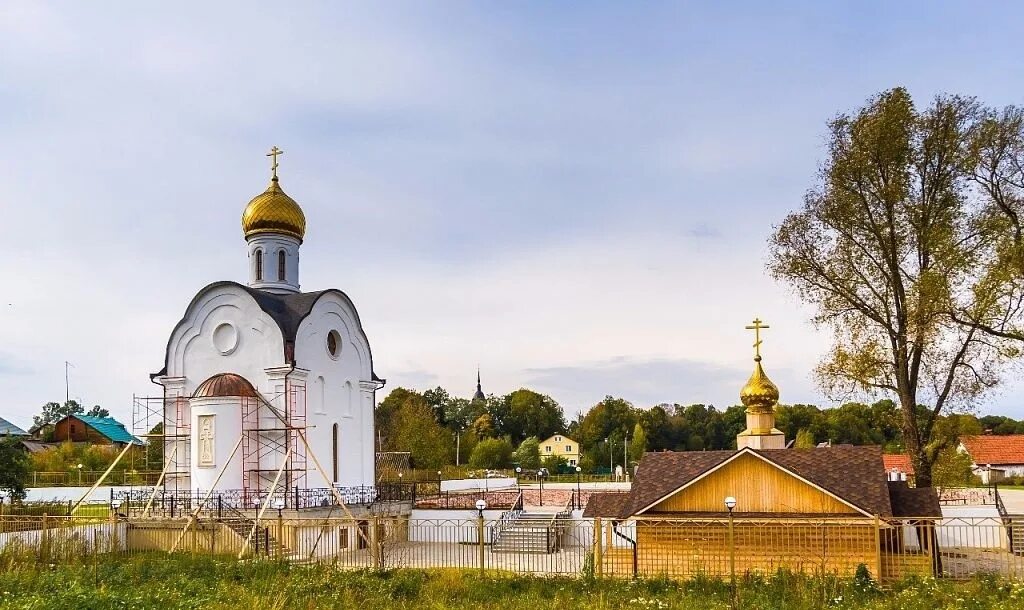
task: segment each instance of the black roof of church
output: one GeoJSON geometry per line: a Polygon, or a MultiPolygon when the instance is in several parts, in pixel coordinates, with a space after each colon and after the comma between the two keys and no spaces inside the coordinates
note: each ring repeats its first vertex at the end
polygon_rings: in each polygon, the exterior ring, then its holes
{"type": "MultiPolygon", "coordinates": [[[[208,285],[200,290],[186,309],[186,314],[195,302],[208,290],[221,286],[234,286],[242,289],[249,293],[264,312],[268,314],[278,325],[282,333],[284,341],[285,358],[286,362],[294,362],[294,344],[298,329],[302,321],[308,316],[316,302],[325,294],[332,292],[340,294],[351,304],[351,300],[343,291],[332,289],[312,292],[285,294],[275,294],[256,289],[231,281],[220,281],[208,285]]],[[[166,374],[167,368],[165,349],[165,363],[161,371],[152,374],[151,378],[166,374]]],[[[371,370],[373,381],[386,381],[381,379],[371,370]]],[[[360,322],[359,326],[365,340],[366,338],[360,322]]],[[[358,322],[358,313],[352,305],[354,311],[358,322]]],[[[371,369],[372,367],[372,349],[371,351],[371,369]]],[[[368,339],[366,346],[370,349],[368,339]]],[[[168,338],[168,348],[171,342],[168,338]]]]}
{"type": "Polygon", "coordinates": [[[472,401],[482,400],[486,400],[486,397],[482,391],[482,389],[479,368],[478,371],[478,376],[476,390],[473,396],[472,401]]]}

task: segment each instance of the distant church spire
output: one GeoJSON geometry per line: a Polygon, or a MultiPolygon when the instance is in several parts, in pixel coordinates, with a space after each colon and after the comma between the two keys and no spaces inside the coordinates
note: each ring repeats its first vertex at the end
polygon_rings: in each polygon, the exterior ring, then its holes
{"type": "Polygon", "coordinates": [[[479,401],[487,400],[482,390],[480,372],[480,370],[478,366],[477,376],[477,380],[476,391],[473,396],[472,400],[475,401],[481,400],[479,401]]]}

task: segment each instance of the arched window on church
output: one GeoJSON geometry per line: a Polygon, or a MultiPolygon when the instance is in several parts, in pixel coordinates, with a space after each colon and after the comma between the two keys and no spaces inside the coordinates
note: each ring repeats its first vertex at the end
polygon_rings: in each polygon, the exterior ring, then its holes
{"type": "Polygon", "coordinates": [[[314,412],[318,414],[325,414],[327,405],[326,386],[325,380],[323,376],[318,376],[314,382],[314,412]]]}
{"type": "Polygon", "coordinates": [[[262,250],[258,249],[255,252],[255,281],[263,281],[263,254],[262,250]]]}
{"type": "Polygon", "coordinates": [[[338,424],[334,422],[332,430],[332,444],[333,466],[333,482],[338,483],[338,457],[339,447],[338,428],[338,424]]]}
{"type": "Polygon", "coordinates": [[[278,255],[278,281],[285,281],[286,277],[286,255],[284,250],[279,250],[278,255]]]}

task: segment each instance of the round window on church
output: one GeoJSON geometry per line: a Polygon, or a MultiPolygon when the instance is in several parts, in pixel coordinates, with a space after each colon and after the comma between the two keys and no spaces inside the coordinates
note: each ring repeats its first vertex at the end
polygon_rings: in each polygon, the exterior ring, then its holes
{"type": "Polygon", "coordinates": [[[341,351],[341,337],[337,330],[333,330],[328,333],[327,340],[327,349],[330,356],[336,359],[339,355],[341,351]]]}

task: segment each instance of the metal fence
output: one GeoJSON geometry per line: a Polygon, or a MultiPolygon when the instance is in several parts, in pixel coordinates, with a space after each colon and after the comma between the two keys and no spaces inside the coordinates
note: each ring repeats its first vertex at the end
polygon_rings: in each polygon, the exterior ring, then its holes
{"type": "Polygon", "coordinates": [[[1015,541],[1024,525],[997,518],[908,519],[649,519],[617,521],[572,518],[563,513],[542,518],[504,514],[497,518],[468,517],[464,519],[365,516],[353,518],[287,515],[282,511],[258,522],[252,518],[136,519],[102,517],[0,516],[0,567],[28,563],[81,562],[101,554],[122,556],[144,553],[158,556],[172,551],[240,558],[263,558],[297,562],[321,562],[352,569],[449,568],[539,574],[609,577],[665,577],[685,579],[700,575],[726,578],[747,573],[769,574],[781,569],[816,574],[852,575],[861,565],[882,582],[889,582],[914,575],[962,579],[986,572],[1024,579],[1024,550],[1015,541]]]}
{"type": "MultiPolygon", "coordinates": [[[[103,475],[104,471],[69,471],[48,472],[36,471],[31,472],[27,487],[65,487],[90,486],[97,482],[103,475]]],[[[135,470],[116,470],[109,473],[104,481],[106,485],[155,485],[160,477],[161,471],[135,470]]]]}

